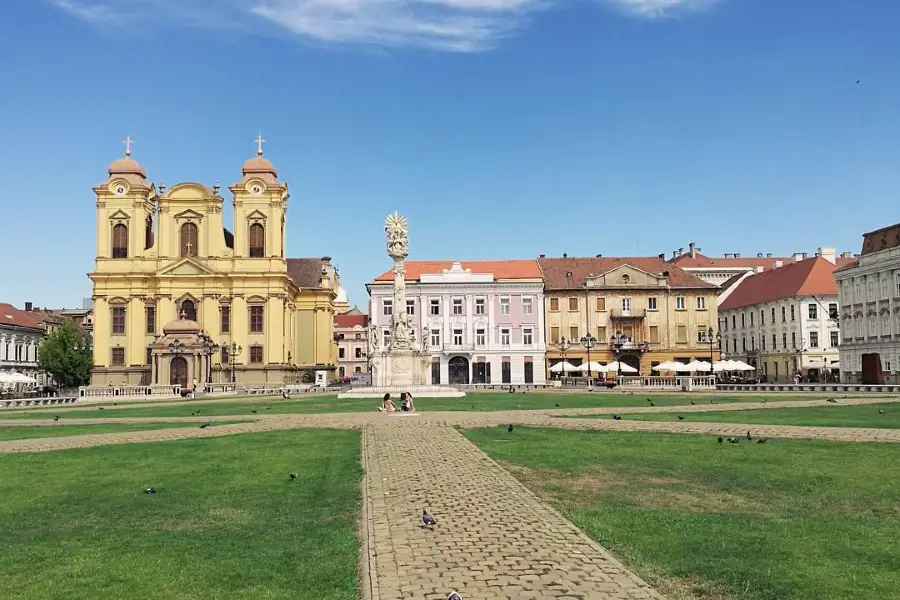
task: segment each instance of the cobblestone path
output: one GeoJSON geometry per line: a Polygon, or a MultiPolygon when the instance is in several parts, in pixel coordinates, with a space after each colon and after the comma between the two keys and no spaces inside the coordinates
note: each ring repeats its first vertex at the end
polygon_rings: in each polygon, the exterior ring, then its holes
{"type": "Polygon", "coordinates": [[[453,588],[467,600],[511,600],[546,599],[618,600],[663,598],[558,513],[547,506],[452,427],[395,427],[388,424],[364,428],[363,451],[366,476],[367,545],[370,592],[372,600],[445,600],[453,588]],[[422,529],[420,516],[424,507],[439,521],[434,530],[422,529]]]}

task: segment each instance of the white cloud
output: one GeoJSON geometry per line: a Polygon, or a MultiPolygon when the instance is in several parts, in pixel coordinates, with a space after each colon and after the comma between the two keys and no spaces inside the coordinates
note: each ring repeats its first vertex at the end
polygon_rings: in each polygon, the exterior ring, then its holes
{"type": "Polygon", "coordinates": [[[679,12],[704,10],[717,0],[602,0],[605,2],[638,17],[649,18],[660,18],[679,12]]]}
{"type": "MultiPolygon", "coordinates": [[[[578,0],[47,0],[52,4],[74,16],[93,23],[134,20],[147,24],[153,21],[190,25],[242,27],[258,32],[273,26],[302,38],[328,43],[396,47],[412,46],[452,52],[477,52],[493,48],[502,40],[522,29],[530,16],[541,10],[564,5],[578,0]]],[[[715,0],[595,0],[621,9],[639,17],[660,17],[676,10],[695,10],[715,0]]]]}

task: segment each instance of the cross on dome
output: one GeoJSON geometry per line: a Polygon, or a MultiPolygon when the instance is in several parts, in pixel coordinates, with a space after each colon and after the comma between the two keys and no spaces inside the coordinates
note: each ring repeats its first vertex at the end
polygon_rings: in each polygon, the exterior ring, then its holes
{"type": "Polygon", "coordinates": [[[262,145],[265,141],[260,133],[258,137],[255,141],[257,144],[257,155],[261,156],[263,153],[263,149],[262,145]]]}
{"type": "Polygon", "coordinates": [[[131,154],[131,145],[133,142],[132,137],[131,139],[129,135],[123,142],[124,143],[126,147],[125,152],[125,156],[130,156],[131,154]]]}

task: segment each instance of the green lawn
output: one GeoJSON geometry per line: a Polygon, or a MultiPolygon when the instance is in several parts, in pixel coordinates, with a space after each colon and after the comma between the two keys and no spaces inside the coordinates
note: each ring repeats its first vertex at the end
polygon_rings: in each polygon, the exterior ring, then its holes
{"type": "Polygon", "coordinates": [[[354,431],[298,430],[148,444],[131,444],[30,454],[0,455],[0,537],[3,541],[3,567],[0,579],[0,597],[5,600],[160,599],[240,599],[357,600],[359,482],[361,478],[359,433],[354,431]],[[141,492],[150,485],[159,493],[151,496],[141,492]],[[287,476],[292,470],[299,476],[293,483],[287,476]]]}
{"type": "MultiPolygon", "coordinates": [[[[837,405],[731,411],[703,412],[685,412],[681,416],[685,417],[685,421],[785,425],[878,428],[900,428],[900,402],[868,405],[844,406],[837,405]]],[[[634,420],[678,421],[677,413],[644,413],[640,414],[622,414],[624,420],[634,420]]]]}
{"type": "Polygon", "coordinates": [[[772,439],[766,444],[717,444],[715,437],[676,434],[566,431],[546,429],[517,428],[510,436],[505,428],[468,431],[466,435],[647,580],[672,598],[766,600],[857,599],[880,600],[897,599],[900,577],[900,462],[896,445],[772,439]]]}
{"type": "MultiPolygon", "coordinates": [[[[687,405],[692,401],[698,404],[746,402],[759,402],[764,396],[735,394],[727,395],[635,394],[601,391],[591,393],[530,392],[525,394],[493,393],[480,392],[470,393],[464,398],[416,399],[415,403],[417,411],[485,411],[604,407],[625,407],[648,406],[648,397],[658,406],[687,405]]],[[[283,413],[304,414],[346,412],[371,412],[381,403],[379,399],[338,400],[335,396],[285,400],[280,397],[261,399],[257,397],[226,401],[215,400],[165,403],[135,407],[104,405],[103,410],[98,408],[65,411],[62,407],[55,412],[37,413],[30,411],[0,412],[0,418],[34,418],[38,415],[49,418],[56,414],[64,415],[66,419],[109,417],[169,417],[190,416],[197,410],[204,416],[252,415],[251,410],[257,410],[259,414],[276,414],[283,413]]],[[[823,399],[827,396],[791,396],[784,399],[797,400],[823,399]]]]}
{"type": "MultiPolygon", "coordinates": [[[[0,427],[0,441],[39,438],[125,432],[172,428],[199,427],[200,424],[186,423],[151,423],[139,424],[111,423],[110,424],[84,425],[22,426],[0,427]]],[[[226,424],[222,422],[213,422],[210,427],[226,424]]]]}

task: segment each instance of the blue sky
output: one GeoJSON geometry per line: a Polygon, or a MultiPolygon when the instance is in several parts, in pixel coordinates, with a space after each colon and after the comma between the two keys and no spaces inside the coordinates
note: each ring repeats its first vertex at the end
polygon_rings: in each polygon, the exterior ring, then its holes
{"type": "Polygon", "coordinates": [[[0,50],[5,57],[0,90],[0,175],[5,184],[0,225],[0,252],[5,256],[0,301],[74,306],[90,293],[96,226],[92,186],[104,179],[107,164],[122,154],[124,137],[135,138],[134,153],[154,182],[233,182],[240,178],[240,164],[254,153],[253,140],[261,129],[267,154],[291,188],[287,248],[290,256],[333,256],[353,303],[366,304],[364,282],[388,268],[381,221],[395,209],[410,218],[412,259],[494,259],[562,255],[656,255],[696,241],[709,254],[812,251],[821,244],[858,252],[863,232],[893,223],[900,178],[900,62],[900,4],[894,0],[277,0],[8,0],[0,5],[0,50]]]}

